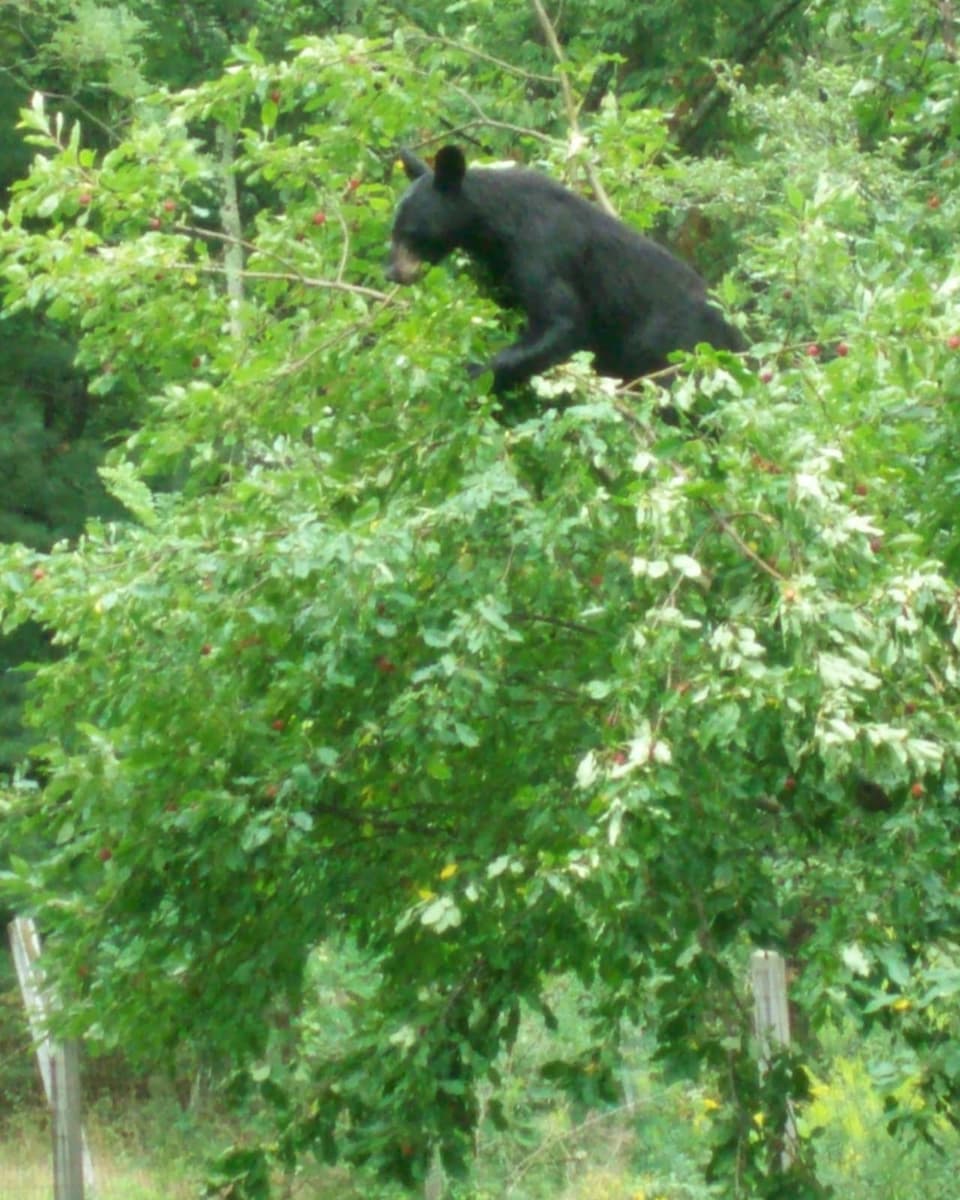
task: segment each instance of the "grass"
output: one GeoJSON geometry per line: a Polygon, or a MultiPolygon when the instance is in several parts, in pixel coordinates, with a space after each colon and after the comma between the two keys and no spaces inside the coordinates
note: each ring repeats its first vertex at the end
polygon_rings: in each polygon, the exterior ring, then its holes
{"type": "MultiPolygon", "coordinates": [[[[177,1156],[165,1162],[149,1153],[143,1145],[94,1120],[86,1130],[94,1167],[97,1200],[196,1200],[201,1171],[199,1165],[177,1156]]],[[[49,1124],[44,1113],[22,1114],[7,1122],[0,1136],[0,1196],[17,1200],[53,1200],[52,1156],[49,1124]]]]}
{"type": "MultiPolygon", "coordinates": [[[[84,1125],[94,1166],[95,1200],[196,1200],[201,1195],[205,1162],[231,1139],[221,1119],[193,1120],[171,1106],[144,1101],[121,1112],[96,1111],[84,1125]]],[[[0,1200],[54,1200],[50,1125],[44,1110],[18,1112],[0,1124],[0,1200]]],[[[276,1179],[274,1194],[277,1200],[386,1200],[399,1194],[346,1169],[309,1167],[291,1179],[276,1179]]]]}
{"type": "MultiPolygon", "coordinates": [[[[705,1200],[718,1194],[702,1182],[701,1167],[709,1149],[714,1105],[704,1089],[665,1082],[649,1059],[641,1037],[624,1061],[624,1103],[618,1108],[584,1111],[538,1081],[536,1068],[545,1048],[537,1034],[527,1029],[505,1065],[505,1100],[515,1123],[506,1135],[485,1122],[477,1134],[475,1167],[471,1179],[426,1189],[431,1200],[680,1200],[705,1200]]],[[[876,1038],[863,1043],[850,1033],[826,1038],[823,1075],[815,1081],[814,1098],[800,1116],[805,1125],[823,1130],[816,1147],[823,1177],[844,1200],[950,1200],[958,1194],[960,1137],[943,1127],[937,1148],[887,1136],[883,1103],[869,1073],[868,1062],[885,1048],[876,1038]]],[[[197,1200],[206,1162],[241,1132],[215,1109],[186,1116],[174,1098],[101,1103],[88,1115],[87,1130],[96,1175],[96,1200],[197,1200]]],[[[0,1200],[53,1200],[49,1123],[44,1111],[22,1108],[0,1122],[0,1200]]],[[[355,1171],[306,1165],[293,1179],[277,1180],[276,1200],[396,1200],[405,1193],[355,1171]]]]}

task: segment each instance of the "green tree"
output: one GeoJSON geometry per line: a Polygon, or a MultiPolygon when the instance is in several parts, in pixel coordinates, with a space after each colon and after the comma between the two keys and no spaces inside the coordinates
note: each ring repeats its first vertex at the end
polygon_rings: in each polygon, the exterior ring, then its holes
{"type": "Polygon", "coordinates": [[[960,329],[957,300],[958,165],[931,144],[927,167],[905,161],[899,140],[856,144],[861,84],[853,58],[797,65],[788,90],[722,77],[739,137],[727,158],[652,170],[666,143],[659,119],[622,96],[583,119],[581,153],[566,160],[562,100],[462,49],[412,32],[389,44],[344,37],[300,40],[288,61],[269,61],[249,45],[224,77],[156,102],[102,155],[37,102],[23,122],[41,157],[12,199],[0,236],[9,307],[42,310],[74,329],[93,393],[137,406],[144,419],[102,471],[126,521],[89,521],[82,540],[43,553],[13,544],[0,556],[0,607],[7,630],[37,620],[63,651],[38,672],[29,710],[48,784],[5,797],[6,894],[42,918],[69,1025],[151,1061],[188,1038],[223,1057],[277,1112],[276,1140],[225,1157],[219,1178],[264,1196],[270,1159],[289,1164],[307,1149],[368,1164],[413,1184],[438,1146],[451,1169],[468,1163],[481,1083],[493,1084],[525,1003],[551,1023],[545,980],[569,971],[587,984],[595,1035],[590,1050],[546,1069],[589,1105],[614,1095],[620,1023],[641,1017],[670,1064],[714,1078],[727,1103],[708,1169],[730,1195],[805,1197],[820,1193],[809,1147],[782,1173],[787,1094],[802,1101],[806,1076],[791,1059],[759,1081],[749,1039],[742,964],[751,945],[788,947],[798,955],[798,997],[814,1023],[841,1007],[902,1032],[930,1104],[903,1114],[931,1134],[957,1111],[958,1069],[948,1043],[956,994],[958,665],[955,511],[960,329]],[[501,337],[499,313],[459,273],[436,269],[411,293],[384,292],[381,259],[397,188],[390,162],[412,129],[478,130],[501,155],[516,139],[557,172],[592,174],[635,222],[694,208],[739,260],[718,290],[734,309],[750,309],[756,364],[709,352],[685,362],[670,396],[682,425],[665,425],[653,385],[618,391],[577,362],[554,372],[529,405],[501,410],[466,381],[461,364],[501,337]],[[308,1025],[294,1024],[284,1056],[268,1054],[272,1011],[301,1008],[311,952],[326,938],[354,939],[375,975],[349,1036],[321,1058],[308,1025]]]}
{"type": "MultiPolygon", "coordinates": [[[[219,73],[233,41],[243,42],[252,28],[259,28],[262,43],[279,53],[285,39],[297,31],[347,19],[338,4],[159,4],[149,0],[121,5],[82,0],[43,0],[42,4],[7,0],[0,5],[0,205],[9,186],[28,171],[31,149],[16,130],[17,113],[37,90],[68,117],[82,119],[87,146],[102,151],[119,142],[135,108],[157,87],[179,87],[219,73]]],[[[0,540],[18,539],[43,549],[62,537],[76,537],[89,514],[116,515],[96,474],[107,440],[136,420],[141,396],[131,394],[129,407],[89,394],[85,373],[74,366],[76,346],[70,324],[26,309],[4,323],[0,353],[0,470],[8,484],[0,501],[0,540]]],[[[27,748],[19,717],[24,679],[17,664],[43,659],[48,651],[43,633],[32,627],[0,643],[0,772],[12,771],[27,748]]]]}

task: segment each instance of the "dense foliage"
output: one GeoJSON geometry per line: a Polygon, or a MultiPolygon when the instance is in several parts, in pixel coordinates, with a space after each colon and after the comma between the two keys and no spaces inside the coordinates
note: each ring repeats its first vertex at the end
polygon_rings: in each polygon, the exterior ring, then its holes
{"type": "Polygon", "coordinates": [[[413,1185],[439,1150],[449,1170],[468,1167],[478,1117],[498,1120],[498,1062],[527,1010],[551,1024],[549,980],[578,976],[594,1035],[575,1057],[543,1068],[589,1107],[616,1097],[619,1034],[642,1022],[669,1066],[700,1075],[724,1102],[703,1161],[724,1195],[820,1195],[811,1143],[784,1168],[787,1098],[804,1101],[812,1036],[760,1080],[750,1035],[744,964],[752,946],[782,948],[794,957],[794,997],[810,1030],[840,1011],[889,1026],[900,1050],[885,1066],[893,1119],[931,1136],[958,1111],[957,1011],[960,482],[960,165],[955,156],[960,88],[951,5],[770,5],[763,47],[735,37],[757,5],[643,6],[644,20],[677,26],[675,49],[742,58],[711,66],[694,139],[667,113],[666,40],[648,65],[636,5],[626,46],[615,39],[625,5],[571,5],[562,25],[572,91],[566,95],[534,7],[479,5],[490,19],[426,34],[433,5],[330,15],[354,30],[261,49],[252,38],[186,87],[130,89],[109,137],[37,92],[20,121],[36,158],[12,190],[0,230],[7,321],[41,319],[71,346],[102,428],[125,428],[99,473],[123,517],[95,516],[54,545],[16,530],[0,555],[0,610],[7,632],[42,626],[55,649],[30,686],[31,757],[3,794],[6,897],[41,918],[68,1025],[150,1063],[186,1042],[230,1067],[276,1111],[276,1140],[226,1156],[219,1170],[224,1195],[266,1195],[267,1164],[311,1152],[368,1164],[413,1185]],[[582,188],[599,184],[628,221],[667,234],[701,265],[753,344],[749,356],[705,353],[686,360],[668,398],[681,424],[665,424],[654,384],[618,390],[576,361],[502,408],[466,379],[462,364],[503,343],[505,317],[455,265],[402,293],[383,284],[384,241],[402,183],[393,163],[398,145],[434,146],[453,132],[493,159],[519,156],[582,188]],[[359,946],[369,975],[337,1043],[317,1037],[312,954],[327,940],[359,946]],[[693,145],[713,122],[716,154],[680,159],[670,133],[693,145]]]}

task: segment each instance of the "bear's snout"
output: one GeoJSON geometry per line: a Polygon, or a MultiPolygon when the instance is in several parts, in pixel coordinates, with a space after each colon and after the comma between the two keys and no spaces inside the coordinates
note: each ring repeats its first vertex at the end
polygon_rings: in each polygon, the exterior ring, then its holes
{"type": "Polygon", "coordinates": [[[394,242],[391,248],[390,262],[386,271],[386,277],[388,281],[403,285],[411,284],[418,278],[422,270],[423,264],[420,258],[402,243],[394,242]]]}

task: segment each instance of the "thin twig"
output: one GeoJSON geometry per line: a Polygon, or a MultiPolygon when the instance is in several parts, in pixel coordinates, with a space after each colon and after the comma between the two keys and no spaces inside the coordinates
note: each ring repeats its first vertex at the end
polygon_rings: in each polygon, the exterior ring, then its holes
{"type": "MultiPolygon", "coordinates": [[[[520,137],[528,138],[540,141],[552,146],[559,145],[559,139],[531,128],[516,125],[498,120],[489,116],[471,94],[465,89],[455,84],[448,83],[449,90],[461,98],[477,115],[479,119],[471,124],[481,124],[487,127],[512,133],[520,137]]],[[[423,146],[450,136],[452,131],[448,130],[442,135],[425,139],[416,145],[423,146]]],[[[421,69],[411,68],[410,72],[413,76],[425,79],[429,77],[429,73],[421,69]]],[[[459,129],[467,129],[470,124],[464,124],[459,129]]]]}
{"type": "Polygon", "coordinates": [[[718,527],[731,538],[743,554],[756,564],[764,572],[781,583],[786,583],[786,577],[757,554],[749,546],[723,516],[714,509],[710,508],[711,513],[718,527]]]}
{"type": "Polygon", "coordinates": [[[340,259],[335,277],[336,283],[342,283],[348,262],[350,247],[350,233],[348,225],[342,213],[338,207],[336,210],[336,216],[341,228],[343,237],[342,242],[340,259]]]}
{"type": "MultiPolygon", "coordinates": [[[[545,38],[558,64],[561,89],[573,142],[578,146],[586,143],[580,128],[576,104],[565,68],[565,57],[554,28],[546,12],[541,0],[531,0],[535,12],[545,38]]],[[[590,184],[599,206],[611,216],[617,216],[616,211],[608,196],[596,170],[589,158],[585,156],[584,163],[590,184]]]]}
{"type": "Polygon", "coordinates": [[[311,348],[308,352],[292,362],[286,364],[279,369],[277,374],[283,376],[296,374],[301,370],[314,358],[346,338],[373,324],[382,308],[391,303],[400,289],[396,286],[385,296],[381,305],[373,310],[361,320],[340,331],[333,337],[311,348]]]}
{"type": "Polygon", "coordinates": [[[428,42],[437,44],[469,55],[496,66],[505,73],[526,80],[557,86],[557,79],[551,75],[544,75],[524,70],[515,65],[472,47],[438,35],[429,35],[422,31],[415,31],[410,40],[421,39],[428,42]]]}
{"type": "Polygon", "coordinates": [[[475,99],[464,89],[456,85],[451,85],[451,90],[457,94],[470,105],[484,124],[489,127],[516,134],[517,136],[532,138],[554,146],[558,145],[558,139],[533,129],[516,125],[498,120],[489,116],[475,99]]]}
{"type": "Polygon", "coordinates": [[[293,275],[297,275],[298,271],[295,263],[283,257],[275,251],[231,233],[184,224],[177,224],[171,227],[173,232],[186,234],[203,240],[209,239],[227,243],[233,243],[252,254],[271,259],[283,266],[293,275]]]}
{"type": "Polygon", "coordinates": [[[44,96],[50,99],[63,101],[75,108],[80,115],[90,123],[95,125],[107,134],[113,144],[121,142],[121,131],[102,120],[89,109],[82,104],[74,97],[68,94],[44,90],[44,96]]]}
{"type": "Polygon", "coordinates": [[[632,1114],[640,1110],[640,1104],[636,1101],[629,1101],[618,1108],[607,1110],[589,1117],[572,1129],[550,1136],[539,1145],[518,1164],[507,1184],[506,1193],[508,1197],[513,1194],[514,1190],[537,1161],[564,1143],[575,1142],[586,1132],[592,1128],[632,1114]]]}
{"type": "Polygon", "coordinates": [[[568,620],[541,614],[518,611],[510,614],[511,619],[519,623],[532,622],[544,623],[555,627],[565,629],[580,634],[592,636],[596,634],[596,630],[584,625],[568,620]]]}
{"type": "MultiPolygon", "coordinates": [[[[254,271],[246,270],[242,273],[244,279],[275,280],[301,284],[309,288],[342,291],[349,294],[357,295],[384,302],[389,298],[389,294],[367,287],[349,284],[342,281],[319,279],[303,275],[280,272],[254,271]]],[[[226,274],[226,269],[222,266],[192,263],[165,264],[165,269],[169,269],[210,274],[226,274]]]]}

